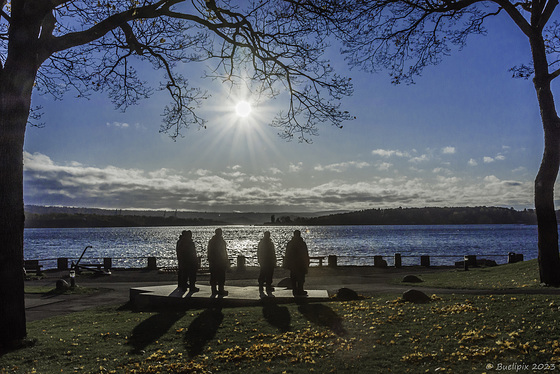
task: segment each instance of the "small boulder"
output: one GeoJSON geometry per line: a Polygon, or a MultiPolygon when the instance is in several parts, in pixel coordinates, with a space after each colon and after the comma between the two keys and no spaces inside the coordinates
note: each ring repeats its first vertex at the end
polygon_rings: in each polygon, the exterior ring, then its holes
{"type": "Polygon", "coordinates": [[[488,267],[492,267],[497,266],[497,264],[495,260],[485,259],[479,259],[481,260],[477,260],[478,265],[481,266],[488,267]]]}
{"type": "Polygon", "coordinates": [[[418,290],[412,289],[409,290],[404,292],[402,298],[405,301],[411,302],[416,304],[417,303],[427,303],[431,301],[431,298],[423,292],[418,290]]]}
{"type": "Polygon", "coordinates": [[[290,278],[285,278],[278,282],[277,287],[283,288],[292,289],[292,283],[290,278]]]}
{"type": "Polygon", "coordinates": [[[348,288],[342,288],[340,289],[339,289],[336,295],[336,299],[343,301],[360,300],[364,299],[364,297],[358,294],[353,290],[348,288]]]}
{"type": "Polygon", "coordinates": [[[411,283],[419,283],[423,282],[423,280],[417,276],[413,275],[406,275],[402,280],[402,282],[411,283]]]}
{"type": "Polygon", "coordinates": [[[60,291],[63,291],[69,289],[69,284],[64,279],[60,279],[56,281],[56,289],[60,291]]]}

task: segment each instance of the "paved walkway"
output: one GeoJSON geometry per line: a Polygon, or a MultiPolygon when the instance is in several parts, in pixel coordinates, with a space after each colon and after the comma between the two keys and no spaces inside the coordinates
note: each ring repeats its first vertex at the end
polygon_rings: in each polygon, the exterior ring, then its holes
{"type": "MultiPolygon", "coordinates": [[[[223,306],[255,305],[262,302],[257,287],[258,268],[248,268],[243,271],[233,270],[227,274],[226,289],[231,293],[223,298],[212,298],[209,287],[209,275],[200,275],[197,284],[201,291],[192,295],[176,292],[176,274],[142,270],[114,270],[110,276],[98,276],[83,274],[77,277],[77,285],[92,288],[98,288],[97,292],[86,294],[58,295],[25,294],[27,320],[32,321],[70,313],[104,305],[123,305],[129,303],[132,297],[138,307],[151,307],[155,305],[181,305],[192,308],[218,302],[223,306]]],[[[312,267],[306,279],[305,287],[309,294],[308,301],[323,301],[337,293],[340,288],[349,288],[365,296],[373,296],[383,294],[402,294],[406,289],[414,288],[415,284],[399,284],[398,280],[409,274],[419,275],[429,272],[445,271],[450,268],[406,267],[402,268],[346,267],[331,268],[325,267],[312,267]]],[[[54,271],[47,271],[42,279],[26,281],[26,287],[39,286],[54,288],[58,279],[68,279],[68,272],[54,271]]],[[[459,293],[493,294],[500,293],[528,293],[527,289],[510,291],[482,290],[435,289],[422,287],[421,290],[428,294],[459,293]]],[[[274,293],[274,302],[283,303],[298,301],[291,296],[291,291],[278,287],[274,293]]],[[[275,284],[288,277],[288,272],[283,269],[276,269],[274,280],[275,284]]],[[[531,289],[531,293],[560,293],[559,289],[531,289]]]]}
{"type": "Polygon", "coordinates": [[[176,307],[197,308],[218,305],[222,307],[248,306],[253,305],[260,305],[264,302],[285,303],[290,303],[303,301],[310,302],[329,301],[329,295],[327,290],[307,289],[307,297],[300,297],[294,298],[291,289],[276,287],[275,291],[269,294],[259,292],[258,286],[226,286],[227,296],[212,295],[211,287],[207,285],[198,285],[199,291],[195,293],[183,291],[174,285],[160,285],[162,286],[139,287],[130,289],[130,302],[134,307],[142,309],[158,309],[162,307],[176,307]]]}

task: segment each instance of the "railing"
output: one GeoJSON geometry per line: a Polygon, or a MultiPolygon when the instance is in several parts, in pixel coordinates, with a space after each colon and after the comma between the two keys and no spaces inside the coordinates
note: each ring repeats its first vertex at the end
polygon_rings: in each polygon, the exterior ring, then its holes
{"type": "MultiPolygon", "coordinates": [[[[397,253],[392,256],[382,255],[365,255],[361,256],[339,255],[310,256],[311,266],[323,267],[326,259],[328,267],[347,266],[399,267],[404,266],[448,266],[453,265],[466,266],[477,266],[477,255],[402,255],[397,253]]],[[[177,257],[115,257],[111,258],[83,257],[80,263],[88,263],[103,264],[104,269],[131,268],[145,268],[149,269],[172,268],[177,266],[177,257]]],[[[72,263],[76,263],[79,258],[48,258],[37,260],[44,269],[52,269],[65,270],[70,269],[72,263]]],[[[230,263],[239,268],[244,268],[248,266],[258,266],[257,258],[239,255],[235,258],[230,258],[230,263]]],[[[507,258],[503,263],[510,263],[523,261],[523,255],[510,252],[505,255],[483,255],[484,258],[507,258]]],[[[199,256],[199,262],[202,267],[208,267],[205,258],[199,256]]],[[[282,265],[282,259],[278,260],[278,266],[282,265]]]]}

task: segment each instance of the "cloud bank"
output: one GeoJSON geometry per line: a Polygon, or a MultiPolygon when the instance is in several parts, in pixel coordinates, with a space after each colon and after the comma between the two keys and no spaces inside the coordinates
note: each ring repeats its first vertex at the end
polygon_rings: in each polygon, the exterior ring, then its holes
{"type": "MultiPolygon", "coordinates": [[[[532,203],[533,186],[531,181],[504,180],[492,175],[479,178],[462,178],[446,173],[436,176],[431,172],[424,177],[413,177],[398,175],[388,177],[375,176],[376,170],[389,168],[391,164],[383,163],[375,165],[363,162],[347,162],[309,168],[308,173],[335,172],[339,178],[326,182],[318,182],[310,187],[304,188],[293,184],[290,177],[308,167],[302,162],[288,165],[284,171],[277,167],[262,171],[258,175],[250,174],[241,166],[235,165],[222,173],[197,168],[184,172],[163,168],[151,171],[121,168],[113,166],[93,167],[74,162],[59,165],[47,156],[39,153],[24,153],[24,193],[26,204],[109,208],[168,209],[214,211],[294,211],[357,210],[375,208],[440,206],[468,206],[487,205],[529,207],[532,203]],[[344,169],[357,169],[367,170],[367,178],[357,182],[345,178],[344,169]]],[[[381,157],[404,157],[396,152],[376,152],[381,157]]],[[[452,153],[450,148],[442,153],[452,153]]]]}

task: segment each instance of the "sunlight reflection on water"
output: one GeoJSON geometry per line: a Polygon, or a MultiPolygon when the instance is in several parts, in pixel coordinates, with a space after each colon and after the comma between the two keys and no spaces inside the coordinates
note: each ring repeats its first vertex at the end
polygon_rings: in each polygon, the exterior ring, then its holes
{"type": "MultiPolygon", "coordinates": [[[[270,231],[279,258],[283,257],[286,245],[295,229],[299,229],[308,245],[311,256],[337,255],[339,265],[372,265],[374,255],[383,255],[391,266],[394,253],[402,253],[404,265],[418,264],[420,255],[432,255],[432,265],[451,264],[466,254],[482,256],[498,255],[503,257],[488,257],[500,263],[507,262],[507,252],[523,253],[526,259],[537,258],[537,226],[515,225],[462,225],[457,226],[313,226],[309,227],[287,226],[222,226],[229,256],[234,261],[239,254],[247,257],[247,266],[256,265],[256,249],[264,231],[270,231]],[[457,256],[440,258],[436,256],[457,256]]],[[[191,227],[101,228],[43,229],[25,229],[24,258],[29,259],[51,259],[44,267],[49,268],[56,266],[55,258],[62,257],[77,259],[87,245],[92,245],[84,257],[99,259],[112,257],[114,267],[144,267],[148,256],[158,257],[158,266],[176,266],[175,245],[181,231],[187,229],[192,231],[198,253],[205,263],[207,244],[217,226],[196,226],[191,227]]]]}

